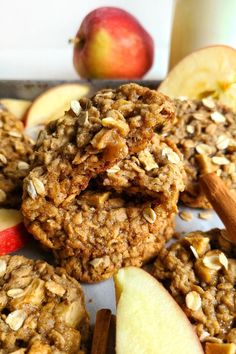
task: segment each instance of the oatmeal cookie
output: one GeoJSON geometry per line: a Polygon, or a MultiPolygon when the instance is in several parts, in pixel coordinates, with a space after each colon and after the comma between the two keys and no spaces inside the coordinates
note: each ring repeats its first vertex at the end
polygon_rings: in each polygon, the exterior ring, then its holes
{"type": "Polygon", "coordinates": [[[13,353],[67,353],[85,353],[87,339],[89,332],[89,320],[85,308],[83,291],[79,283],[74,279],[68,276],[64,269],[60,268],[55,268],[43,261],[34,261],[21,256],[1,256],[0,261],[0,350],[2,354],[13,353]]]}
{"type": "Polygon", "coordinates": [[[173,144],[165,139],[160,139],[156,132],[174,119],[174,107],[170,100],[159,93],[133,84],[122,86],[116,90],[106,90],[98,92],[91,100],[83,99],[79,102],[72,102],[72,109],[62,118],[49,124],[39,137],[35,150],[32,170],[25,180],[22,210],[28,230],[37,239],[47,247],[53,249],[57,260],[66,267],[67,271],[83,281],[90,282],[98,281],[109,277],[123,265],[139,265],[154,256],[166,240],[170,237],[179,191],[183,189],[183,171],[182,156],[173,144]]]}
{"type": "Polygon", "coordinates": [[[209,351],[212,343],[218,343],[222,345],[222,351],[227,342],[236,344],[236,327],[235,323],[236,303],[236,292],[235,288],[236,282],[236,248],[228,241],[226,230],[213,229],[207,232],[202,232],[198,231],[190,233],[167,249],[162,249],[154,265],[153,274],[157,279],[163,283],[182,308],[195,328],[197,334],[202,342],[207,344],[209,351]]]}
{"type": "Polygon", "coordinates": [[[180,198],[185,204],[191,207],[211,208],[210,204],[200,188],[198,179],[201,174],[209,172],[216,172],[224,181],[230,189],[236,190],[236,114],[230,109],[208,98],[201,100],[176,99],[175,103],[177,111],[177,118],[175,123],[170,130],[166,131],[165,135],[173,141],[184,155],[185,168],[187,175],[187,182],[185,190],[181,195],[180,198]]]}
{"type": "Polygon", "coordinates": [[[0,108],[0,207],[12,207],[14,208],[19,207],[22,193],[22,185],[23,179],[29,171],[29,160],[32,153],[32,141],[23,134],[24,127],[22,122],[18,120],[10,113],[0,108]]]}

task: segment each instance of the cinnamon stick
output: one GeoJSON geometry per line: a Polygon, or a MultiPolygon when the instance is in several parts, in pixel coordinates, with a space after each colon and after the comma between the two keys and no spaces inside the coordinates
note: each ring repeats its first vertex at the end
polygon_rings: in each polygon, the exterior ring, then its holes
{"type": "Polygon", "coordinates": [[[92,345],[91,354],[107,354],[107,350],[109,335],[109,330],[110,326],[111,318],[112,315],[110,310],[108,309],[102,309],[97,312],[96,319],[96,321],[94,329],[92,345]]]}
{"type": "Polygon", "coordinates": [[[107,350],[106,354],[115,354],[116,335],[116,316],[112,314],[110,322],[109,334],[108,339],[107,350]]]}
{"type": "Polygon", "coordinates": [[[221,179],[214,173],[208,173],[200,177],[200,183],[203,190],[206,196],[216,212],[224,224],[228,234],[228,238],[232,241],[232,243],[236,244],[236,204],[235,195],[229,190],[221,179]]]}

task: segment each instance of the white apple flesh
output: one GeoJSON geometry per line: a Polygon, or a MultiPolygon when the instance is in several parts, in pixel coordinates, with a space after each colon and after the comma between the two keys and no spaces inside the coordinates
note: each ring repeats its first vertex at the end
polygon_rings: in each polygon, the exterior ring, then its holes
{"type": "Polygon", "coordinates": [[[25,115],[31,104],[31,101],[26,100],[16,99],[7,98],[5,99],[0,99],[0,104],[2,104],[8,111],[14,115],[17,119],[22,120],[25,115]]]}
{"type": "Polygon", "coordinates": [[[203,48],[190,54],[178,63],[169,73],[166,78],[161,84],[158,89],[161,92],[173,98],[180,96],[185,96],[191,99],[201,99],[208,96],[211,96],[219,101],[235,110],[236,108],[236,49],[227,46],[220,45],[203,48]]]}
{"type": "Polygon", "coordinates": [[[89,86],[84,84],[71,83],[73,84],[64,84],[53,87],[49,89],[44,92],[34,100],[26,115],[25,120],[26,129],[27,128],[38,125],[46,124],[50,121],[54,120],[63,116],[65,111],[67,111],[70,107],[70,101],[79,99],[82,97],[87,95],[89,91],[89,86]]]}
{"type": "Polygon", "coordinates": [[[116,354],[203,354],[203,350],[191,324],[182,310],[163,286],[153,277],[142,269],[130,267],[120,269],[114,277],[117,301],[117,317],[116,340],[116,354]]]}

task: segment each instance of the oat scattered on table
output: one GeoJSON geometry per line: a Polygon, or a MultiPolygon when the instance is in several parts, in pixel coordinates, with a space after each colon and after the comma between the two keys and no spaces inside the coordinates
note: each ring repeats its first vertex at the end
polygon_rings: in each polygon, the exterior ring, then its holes
{"type": "Polygon", "coordinates": [[[183,211],[179,212],[179,215],[181,219],[187,222],[191,221],[193,218],[193,214],[191,212],[187,211],[183,211]]]}
{"type": "Polygon", "coordinates": [[[210,212],[199,212],[198,215],[199,218],[203,220],[208,220],[210,217],[211,219],[212,213],[210,212]]]}

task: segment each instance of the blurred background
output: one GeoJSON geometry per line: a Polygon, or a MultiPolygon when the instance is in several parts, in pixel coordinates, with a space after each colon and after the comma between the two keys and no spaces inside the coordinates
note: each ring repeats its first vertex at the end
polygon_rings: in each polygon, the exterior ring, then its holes
{"type": "Polygon", "coordinates": [[[37,1],[27,0],[0,0],[1,8],[0,35],[0,79],[74,79],[78,78],[72,64],[72,57],[73,47],[68,42],[69,38],[74,37],[84,17],[92,10],[101,6],[116,6],[127,10],[137,18],[154,39],[155,45],[155,57],[153,66],[146,76],[149,78],[163,78],[167,71],[172,18],[173,0],[145,0],[140,1],[132,0],[44,0],[37,1]]]}
{"type": "Polygon", "coordinates": [[[236,47],[236,23],[234,14],[236,13],[236,0],[130,0],[43,0],[39,1],[25,0],[0,0],[1,10],[0,33],[0,79],[77,79],[78,77],[72,63],[73,49],[73,44],[69,44],[69,39],[74,38],[85,16],[93,10],[103,6],[115,6],[127,11],[136,18],[153,39],[154,45],[154,61],[150,70],[146,73],[145,78],[158,79],[163,79],[167,72],[168,66],[172,67],[187,54],[199,48],[213,44],[225,44],[236,47]]]}

